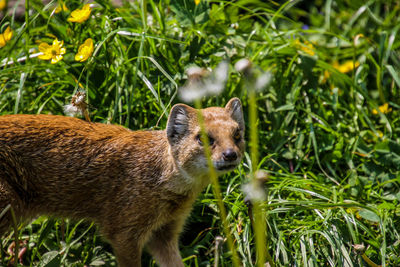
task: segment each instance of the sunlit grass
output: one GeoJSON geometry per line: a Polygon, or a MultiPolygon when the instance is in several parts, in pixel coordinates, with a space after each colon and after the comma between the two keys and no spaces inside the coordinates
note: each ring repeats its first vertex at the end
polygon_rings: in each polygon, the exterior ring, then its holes
{"type": "MultiPolygon", "coordinates": [[[[57,0],[45,6],[36,1],[26,1],[32,13],[27,12],[19,18],[12,15],[13,9],[0,21],[0,34],[7,32],[7,38],[0,36],[0,114],[43,113],[61,114],[77,90],[85,90],[91,121],[120,124],[133,129],[164,128],[170,105],[180,101],[177,90],[187,82],[186,70],[194,66],[213,69],[223,60],[228,60],[230,69],[225,89],[219,95],[202,98],[199,106],[224,105],[232,97],[239,97],[243,103],[246,122],[247,154],[238,170],[219,178],[220,199],[214,195],[211,185],[200,195],[181,240],[181,250],[186,266],[232,266],[234,248],[240,263],[246,266],[262,266],[266,260],[278,266],[362,266],[368,265],[396,266],[400,264],[399,175],[400,156],[399,117],[400,71],[398,26],[400,9],[396,3],[331,1],[308,3],[297,1],[275,2],[259,1],[201,1],[181,0],[161,1],[150,0],[128,2],[117,8],[104,1],[97,1],[91,8],[90,16],[81,22],[68,22],[72,12],[83,7],[82,1],[64,1],[67,7],[55,12],[57,0]],[[259,185],[266,193],[266,199],[254,202],[252,219],[241,185],[251,182],[258,170],[268,173],[268,182],[259,185]],[[272,74],[269,86],[255,91],[256,81],[248,79],[233,66],[244,57],[250,61],[257,77],[266,72],[272,74]],[[38,54],[41,42],[51,45],[56,38],[63,43],[62,59],[50,50],[51,58],[45,60],[38,54]],[[227,230],[232,237],[232,245],[220,244],[227,236],[227,230]],[[81,48],[89,38],[93,41],[93,47],[81,48]],[[227,214],[220,214],[222,204],[227,214]]],[[[41,217],[31,223],[18,228],[20,250],[27,248],[23,258],[24,265],[58,266],[111,265],[115,262],[110,248],[91,223],[41,217]]],[[[7,251],[16,234],[11,232],[1,238],[0,259],[2,265],[9,264],[11,257],[7,251]]],[[[153,266],[154,262],[148,255],[143,258],[143,266],[153,266]]]]}

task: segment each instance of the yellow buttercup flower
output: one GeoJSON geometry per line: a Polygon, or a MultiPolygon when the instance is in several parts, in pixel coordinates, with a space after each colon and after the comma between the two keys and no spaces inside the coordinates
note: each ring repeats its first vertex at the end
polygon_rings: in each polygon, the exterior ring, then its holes
{"type": "Polygon", "coordinates": [[[63,54],[67,53],[66,52],[66,49],[62,47],[63,45],[63,41],[59,41],[57,38],[53,41],[52,45],[50,45],[46,43],[41,43],[39,46],[39,51],[43,53],[43,54],[38,56],[39,59],[46,60],[51,60],[51,63],[54,64],[58,62],[63,58],[63,54]]]}
{"type": "Polygon", "coordinates": [[[306,41],[303,43],[298,39],[297,38],[294,42],[295,48],[302,51],[311,56],[315,55],[314,47],[313,46],[310,42],[306,41]]]}
{"type": "MultiPolygon", "coordinates": [[[[384,103],[383,105],[379,106],[379,111],[384,114],[390,113],[392,110],[393,109],[389,107],[388,103],[384,103]]],[[[372,112],[375,116],[376,115],[379,113],[376,109],[373,109],[372,112]]]]}
{"type": "Polygon", "coordinates": [[[66,5],[63,1],[60,1],[55,10],[55,13],[59,13],[63,11],[68,11],[68,9],[66,5]]]}
{"type": "Polygon", "coordinates": [[[81,62],[86,61],[92,54],[94,49],[93,40],[90,38],[89,38],[79,47],[78,52],[75,56],[75,60],[81,62]]]}
{"type": "Polygon", "coordinates": [[[5,31],[1,34],[0,35],[0,48],[4,47],[9,40],[11,40],[13,34],[13,30],[12,32],[10,26],[8,26],[5,31]]]}
{"type": "MultiPolygon", "coordinates": [[[[339,61],[334,61],[332,64],[333,67],[337,70],[342,73],[347,73],[357,68],[360,64],[359,62],[355,62],[351,60],[349,60],[340,65],[338,62],[339,61]]],[[[324,83],[329,79],[331,74],[329,71],[325,70],[324,73],[322,81],[322,83],[324,83]]]]}
{"type": "Polygon", "coordinates": [[[202,1],[200,0],[194,0],[196,6],[197,5],[202,1]]]}
{"type": "Polygon", "coordinates": [[[86,4],[81,8],[83,9],[77,9],[73,11],[68,19],[69,22],[76,22],[81,23],[85,21],[89,18],[91,11],[90,4],[86,4]]]}
{"type": "Polygon", "coordinates": [[[358,67],[360,64],[360,63],[356,61],[357,62],[351,61],[353,60],[349,60],[345,62],[344,63],[339,65],[337,61],[336,61],[333,63],[333,67],[337,69],[338,71],[343,73],[347,73],[358,67]]]}
{"type": "Polygon", "coordinates": [[[0,0],[0,11],[5,9],[7,5],[7,1],[5,0],[0,0]]]}

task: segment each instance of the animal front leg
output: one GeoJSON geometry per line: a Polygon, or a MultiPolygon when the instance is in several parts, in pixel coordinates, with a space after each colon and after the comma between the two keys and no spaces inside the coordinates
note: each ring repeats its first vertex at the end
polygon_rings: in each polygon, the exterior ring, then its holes
{"type": "Polygon", "coordinates": [[[138,238],[128,233],[122,231],[114,235],[110,238],[108,234],[108,238],[113,248],[114,253],[119,267],[141,267],[141,262],[142,246],[137,242],[138,238]]]}
{"type": "Polygon", "coordinates": [[[147,244],[147,247],[149,251],[155,259],[159,266],[164,267],[183,267],[184,265],[179,250],[178,242],[179,234],[182,228],[181,223],[177,222],[173,222],[163,226],[152,234],[151,238],[147,244]]]}
{"type": "Polygon", "coordinates": [[[141,265],[141,252],[137,248],[131,247],[129,248],[123,248],[125,249],[118,248],[114,248],[114,252],[117,259],[118,265],[120,267],[140,267],[141,265]]]}

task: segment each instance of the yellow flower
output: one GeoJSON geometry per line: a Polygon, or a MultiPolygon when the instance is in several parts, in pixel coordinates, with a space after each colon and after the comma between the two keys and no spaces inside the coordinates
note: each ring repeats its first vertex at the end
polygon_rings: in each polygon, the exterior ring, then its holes
{"type": "Polygon", "coordinates": [[[55,10],[55,13],[59,13],[63,11],[68,11],[68,9],[66,5],[63,1],[60,1],[55,10]]]}
{"type": "Polygon", "coordinates": [[[77,9],[73,11],[68,19],[69,22],[76,22],[81,23],[85,21],[89,18],[91,11],[90,4],[86,4],[81,8],[83,9],[77,9]]]}
{"type": "Polygon", "coordinates": [[[93,40],[90,38],[89,38],[79,47],[78,52],[75,56],[75,60],[81,62],[86,61],[92,54],[94,49],[93,40]]]}
{"type": "MultiPolygon", "coordinates": [[[[392,110],[393,109],[389,107],[388,103],[384,103],[383,105],[379,106],[379,111],[384,114],[390,113],[392,110]]],[[[376,109],[373,109],[372,112],[375,116],[376,115],[379,113],[376,109]]]]}
{"type": "Polygon", "coordinates": [[[310,42],[306,41],[303,43],[301,43],[299,39],[296,39],[294,42],[295,48],[299,50],[301,50],[307,54],[311,56],[315,55],[314,47],[313,46],[310,42]]]}
{"type": "Polygon", "coordinates": [[[7,5],[7,1],[5,0],[0,0],[0,11],[5,9],[7,5]]]}
{"type": "Polygon", "coordinates": [[[13,33],[11,30],[10,26],[8,26],[5,31],[1,34],[0,35],[0,48],[4,47],[9,40],[11,40],[13,33]]]}
{"type": "Polygon", "coordinates": [[[63,45],[63,41],[58,41],[57,37],[53,42],[52,45],[50,45],[46,43],[41,43],[39,46],[39,51],[43,53],[43,54],[38,56],[39,59],[46,60],[51,60],[51,63],[54,64],[61,60],[66,52],[66,49],[62,47],[63,45]]]}
{"type": "MultiPolygon", "coordinates": [[[[351,60],[349,60],[340,65],[338,62],[339,61],[334,61],[332,64],[333,67],[337,70],[342,73],[347,73],[358,67],[360,64],[359,62],[355,62],[351,60]]],[[[330,78],[331,74],[329,71],[325,70],[323,75],[322,82],[323,83],[324,83],[330,78]]]]}
{"type": "Polygon", "coordinates": [[[337,69],[338,71],[343,73],[347,73],[358,67],[360,64],[359,62],[355,62],[351,60],[349,60],[345,62],[342,64],[340,66],[336,60],[333,64],[333,67],[337,69]]]}
{"type": "Polygon", "coordinates": [[[196,6],[197,5],[202,1],[200,0],[194,0],[196,6]]]}

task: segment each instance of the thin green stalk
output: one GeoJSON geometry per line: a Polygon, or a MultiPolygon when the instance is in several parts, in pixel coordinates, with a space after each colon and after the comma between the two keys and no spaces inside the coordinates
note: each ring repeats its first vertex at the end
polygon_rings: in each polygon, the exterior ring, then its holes
{"type": "Polygon", "coordinates": [[[141,40],[138,53],[138,58],[137,56],[135,71],[132,84],[132,88],[131,86],[128,92],[129,96],[129,98],[127,112],[127,120],[124,126],[131,127],[131,119],[132,121],[131,114],[132,110],[131,109],[131,104],[133,101],[134,94],[133,89],[134,91],[136,87],[139,70],[140,65],[142,56],[143,56],[143,51],[145,39],[145,35],[143,33],[141,40]]]}
{"type": "Polygon", "coordinates": [[[10,210],[12,217],[14,232],[14,240],[15,244],[14,251],[14,266],[17,267],[18,267],[19,243],[19,235],[17,219],[16,218],[15,213],[12,207],[11,206],[10,210]]]}
{"type": "MultiPolygon", "coordinates": [[[[205,129],[204,119],[201,112],[199,110],[198,115],[198,119],[201,131],[202,138],[204,146],[204,149],[209,169],[209,173],[211,182],[213,186],[213,190],[217,203],[220,213],[223,229],[227,239],[228,248],[232,253],[232,258],[233,266],[239,267],[239,260],[236,249],[234,245],[233,239],[231,235],[229,225],[227,221],[227,215],[225,207],[223,202],[222,197],[220,186],[218,181],[218,177],[211,158],[211,152],[209,144],[208,136],[205,129]]],[[[200,110],[201,109],[201,104],[199,100],[196,100],[195,107],[200,110]]]]}
{"type": "Polygon", "coordinates": [[[143,25],[143,32],[147,32],[147,0],[141,0],[141,14],[142,12],[141,16],[143,25]]]}
{"type": "MultiPolygon", "coordinates": [[[[263,267],[267,259],[271,266],[275,266],[270,255],[269,256],[266,234],[267,230],[265,220],[266,222],[266,214],[264,213],[261,205],[263,201],[257,200],[253,200],[253,211],[254,217],[253,226],[255,234],[256,247],[257,257],[257,266],[263,267]]],[[[257,111],[256,94],[255,90],[249,90],[249,106],[250,138],[251,167],[251,174],[252,182],[254,185],[253,189],[258,187],[256,186],[260,186],[259,181],[256,180],[255,173],[257,169],[259,157],[258,148],[258,138],[257,115],[257,111]]],[[[254,87],[247,86],[247,88],[252,88],[254,87]]]]}
{"type": "Polygon", "coordinates": [[[137,59],[135,72],[133,80],[133,86],[128,89],[127,118],[125,125],[125,126],[130,127],[131,125],[131,104],[133,101],[133,91],[136,87],[137,79],[142,55],[143,57],[143,51],[147,30],[147,0],[141,0],[140,5],[141,9],[141,13],[142,23],[143,25],[141,38],[139,50],[137,59]]]}
{"type": "Polygon", "coordinates": [[[27,0],[25,2],[25,21],[26,29],[25,34],[26,38],[25,43],[25,52],[27,57],[26,58],[26,63],[30,62],[29,61],[29,26],[29,21],[30,23],[29,16],[29,8],[30,10],[29,3],[31,1],[27,0]]]}

